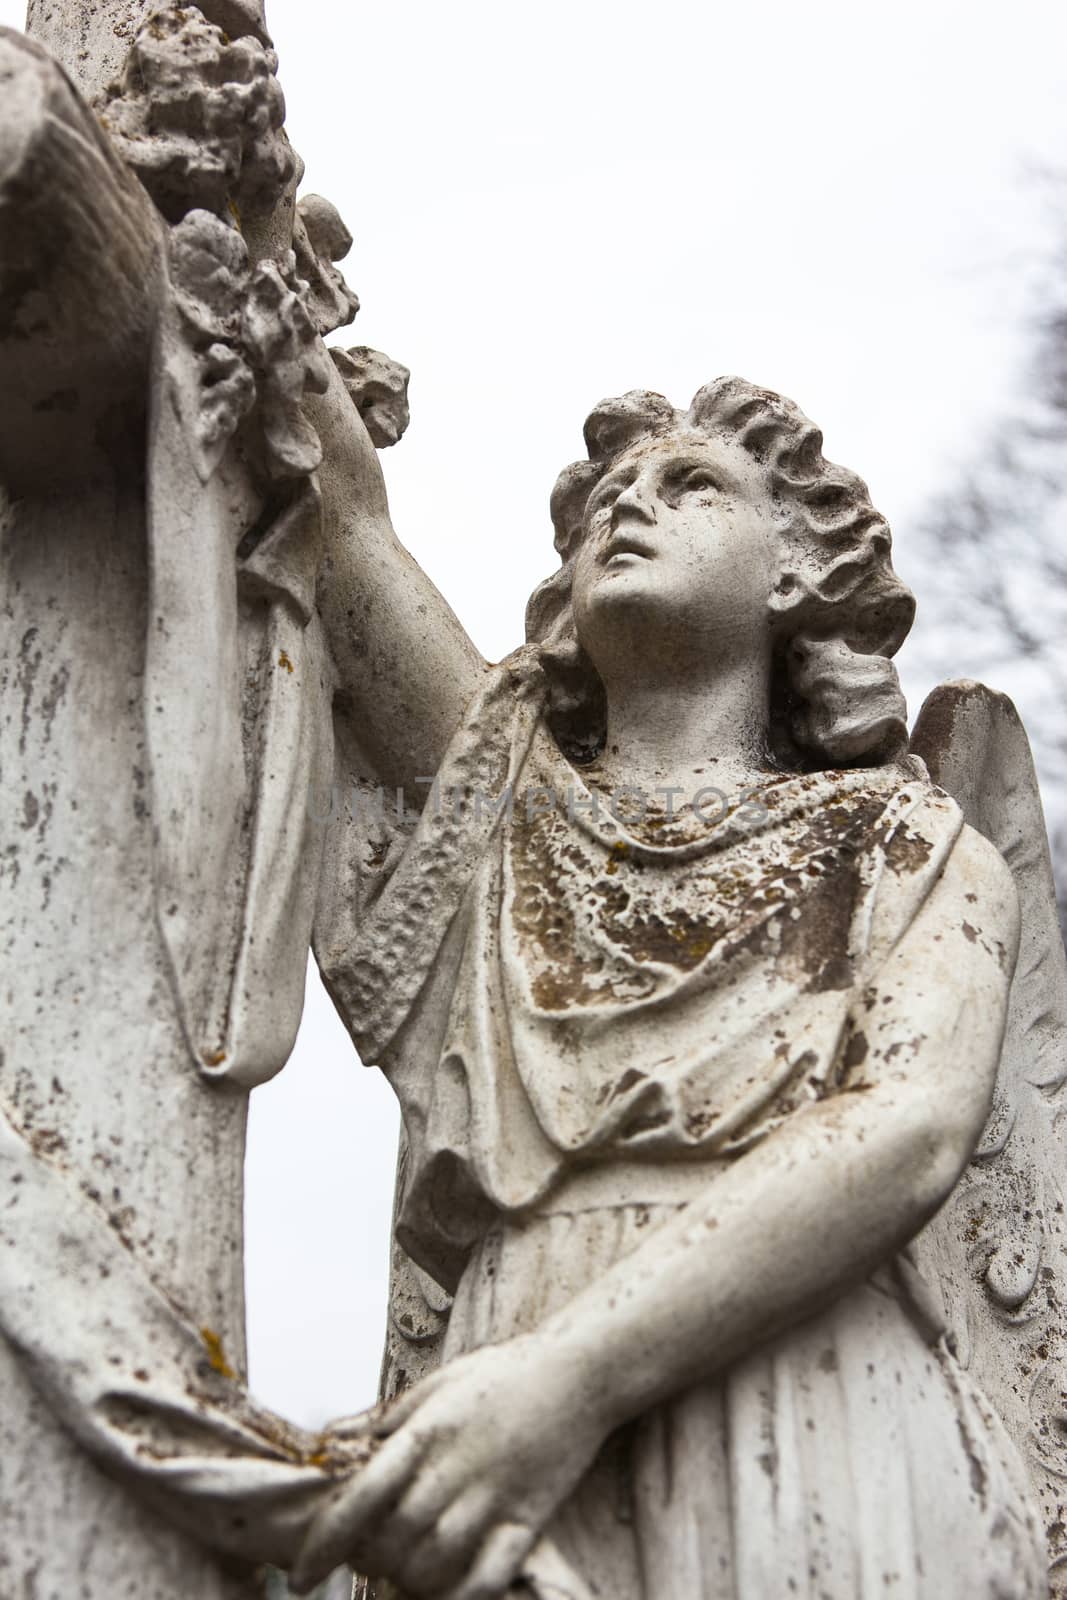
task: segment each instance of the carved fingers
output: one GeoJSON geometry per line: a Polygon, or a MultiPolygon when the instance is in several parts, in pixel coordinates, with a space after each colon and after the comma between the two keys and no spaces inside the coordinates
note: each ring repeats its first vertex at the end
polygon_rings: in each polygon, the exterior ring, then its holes
{"type": "Polygon", "coordinates": [[[438,1595],[444,1585],[457,1583],[470,1570],[496,1514],[495,1496],[490,1483],[469,1482],[463,1470],[462,1450],[455,1439],[446,1440],[433,1430],[408,1427],[398,1431],[381,1447],[373,1462],[350,1480],[313,1522],[294,1574],[295,1586],[308,1585],[346,1560],[373,1575],[386,1575],[413,1595],[438,1595]]]}
{"type": "Polygon", "coordinates": [[[536,1534],[525,1526],[505,1523],[496,1527],[486,1540],[473,1567],[466,1579],[443,1596],[443,1600],[497,1600],[519,1574],[522,1564],[536,1540],[536,1534]]]}
{"type": "Polygon", "coordinates": [[[556,1506],[587,1469],[600,1444],[602,1431],[578,1393],[573,1393],[550,1349],[528,1337],[484,1349],[452,1362],[377,1415],[372,1429],[380,1441],[373,1459],[332,1496],[311,1526],[294,1573],[294,1586],[306,1585],[346,1560],[363,1572],[388,1578],[419,1600],[476,1600],[501,1595],[516,1575],[556,1506]]]}
{"type": "Polygon", "coordinates": [[[416,1385],[400,1393],[381,1406],[376,1416],[375,1432],[378,1437],[383,1438],[390,1436],[412,1417],[417,1410],[442,1383],[449,1369],[443,1368],[430,1373],[416,1385]]]}
{"type": "Polygon", "coordinates": [[[291,1587],[304,1593],[324,1576],[348,1559],[369,1572],[385,1572],[389,1569],[380,1563],[377,1546],[389,1544],[390,1511],[399,1501],[423,1451],[423,1441],[411,1433],[389,1441],[366,1467],[362,1468],[333,1495],[312,1522],[291,1575],[291,1587]]]}
{"type": "Polygon", "coordinates": [[[479,1547],[493,1539],[493,1530],[485,1537],[485,1527],[491,1528],[495,1508],[491,1486],[482,1485],[469,1488],[436,1516],[425,1535],[402,1555],[398,1573],[405,1588],[417,1595],[438,1595],[454,1586],[461,1592],[465,1578],[479,1558],[479,1547]]]}

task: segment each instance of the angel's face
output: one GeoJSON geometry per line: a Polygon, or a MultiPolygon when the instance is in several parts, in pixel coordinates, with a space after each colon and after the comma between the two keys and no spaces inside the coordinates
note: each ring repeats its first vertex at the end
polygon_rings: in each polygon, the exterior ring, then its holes
{"type": "Polygon", "coordinates": [[[765,647],[770,631],[769,596],[779,573],[780,537],[764,468],[732,440],[683,430],[638,446],[621,458],[597,486],[588,503],[582,544],[575,565],[572,601],[578,639],[602,675],[609,676],[610,658],[638,650],[672,658],[683,672],[687,659],[765,647]]]}

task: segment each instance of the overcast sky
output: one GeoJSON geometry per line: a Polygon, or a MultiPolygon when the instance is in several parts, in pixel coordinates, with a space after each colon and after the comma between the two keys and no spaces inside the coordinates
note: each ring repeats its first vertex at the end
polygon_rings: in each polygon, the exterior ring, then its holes
{"type": "MultiPolygon", "coordinates": [[[[372,344],[412,367],[412,427],[384,460],[396,528],[491,659],[520,642],[525,597],[554,564],[546,499],[558,469],[581,453],[581,421],[597,400],[633,387],[659,389],[681,405],[709,378],[732,371],[793,396],[824,430],[827,454],[861,472],[896,531],[896,566],[921,596],[921,562],[907,535],[928,495],[968,451],[1019,380],[1026,296],[1051,231],[1035,169],[1067,165],[1067,9],[1058,1],[1005,5],[898,0],[891,6],[764,0],[761,5],[567,0],[530,4],[268,0],[293,142],[307,163],[306,187],[335,201],[357,240],[344,269],[364,308],[331,342],[372,344]]],[[[295,1057],[278,1082],[254,1094],[248,1178],[248,1271],[253,1385],[264,1399],[298,1420],[314,1423],[373,1398],[384,1319],[385,1271],[396,1120],[384,1083],[359,1068],[316,983],[295,1057]]],[[[18,24],[20,6],[0,0],[0,20],[18,24]]]]}

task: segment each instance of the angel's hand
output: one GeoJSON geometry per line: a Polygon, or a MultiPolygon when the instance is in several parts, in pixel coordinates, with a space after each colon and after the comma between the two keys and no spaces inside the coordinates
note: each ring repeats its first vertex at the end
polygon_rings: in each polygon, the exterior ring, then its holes
{"type": "Polygon", "coordinates": [[[346,1560],[370,1576],[387,1577],[413,1596],[450,1600],[489,1600],[504,1593],[552,1513],[586,1471],[610,1427],[591,1400],[572,1364],[539,1335],[528,1335],[463,1356],[440,1370],[380,1413],[374,1426],[381,1440],[370,1464],[343,1483],[312,1523],[292,1577],[293,1587],[306,1587],[346,1560]]]}

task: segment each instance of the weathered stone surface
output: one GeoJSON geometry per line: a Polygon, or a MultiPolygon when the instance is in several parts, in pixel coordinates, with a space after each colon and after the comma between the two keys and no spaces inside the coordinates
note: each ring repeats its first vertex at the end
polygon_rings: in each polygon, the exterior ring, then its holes
{"type": "Polygon", "coordinates": [[[144,192],[115,156],[90,115],[46,54],[33,41],[0,29],[0,409],[0,472],[8,489],[17,494],[34,482],[68,482],[125,452],[142,416],[156,293],[161,271],[162,231],[144,192]],[[65,442],[62,451],[54,448],[58,427],[65,442]]]}
{"type": "Polygon", "coordinates": [[[335,207],[321,196],[307,195],[298,202],[294,239],[297,273],[309,283],[308,301],[317,330],[322,336],[351,322],[359,310],[359,301],[334,264],[347,256],[352,246],[352,237],[335,207]]]}
{"type": "Polygon", "coordinates": [[[912,743],[936,780],[957,797],[968,822],[993,842],[1010,866],[1022,899],[1022,935],[992,1113],[967,1170],[952,1197],[919,1241],[919,1261],[944,1300],[958,1356],[1002,1416],[1032,1475],[1042,1503],[1057,1594],[1061,1593],[1067,1552],[1067,1411],[1062,1387],[1067,1345],[1064,1305],[1067,1286],[1064,1113],[1067,1067],[1067,964],[1058,926],[1052,871],[1038,788],[1026,735],[1011,701],[976,683],[944,684],[923,706],[912,743]]]}
{"type": "Polygon", "coordinates": [[[409,370],[379,351],[360,346],[344,350],[332,348],[330,354],[375,446],[386,448],[398,442],[406,430],[410,419],[408,396],[409,370]]]}
{"type": "Polygon", "coordinates": [[[378,1460],[316,1519],[303,1570],[350,1550],[407,1592],[435,1594],[464,1566],[493,1593],[517,1574],[535,1596],[754,1597],[794,1590],[873,1596],[895,1572],[908,1593],[1041,1596],[1059,1548],[1059,1409],[1045,1376],[1028,1402],[1021,1385],[1056,1369],[1059,1334],[1058,1095],[1063,1078],[1065,983],[1033,772],[1017,722],[973,689],[956,721],[924,715],[916,739],[958,804],[907,751],[903,702],[888,658],[908,630],[912,602],[890,568],[888,531],[859,479],[822,459],[820,435],[788,401],[731,378],[702,389],[687,414],[642,391],[597,406],[586,426],[590,460],[564,472],[552,504],[562,567],[531,599],[527,648],[482,677],[457,646],[452,676],[469,684],[468,708],[442,727],[419,654],[429,617],[405,620],[386,526],[371,545],[365,517],[350,524],[367,546],[361,634],[372,661],[385,615],[394,685],[364,701],[364,787],[351,791],[346,895],[321,907],[316,950],[363,1058],[380,1062],[400,1096],[408,1135],[399,1182],[387,1391],[397,1395],[378,1460]],[[414,784],[414,768],[395,758],[431,738],[436,785],[416,822],[362,804],[382,742],[392,782],[414,784]]]}
{"type": "MultiPolygon", "coordinates": [[[[86,100],[92,102],[121,78],[139,28],[160,9],[159,0],[28,0],[26,29],[51,55],[61,62],[86,100]]],[[[235,39],[248,35],[269,48],[262,0],[206,0],[200,9],[207,19],[235,39]]]]}
{"type": "MultiPolygon", "coordinates": [[[[281,103],[260,46],[224,47],[191,10],[154,24],[128,13],[164,54],[138,47],[171,148],[191,139],[158,190],[177,226],[167,223],[60,70],[34,41],[0,35],[0,299],[0,477],[0,638],[4,995],[0,1074],[0,1172],[6,1221],[0,1233],[0,1592],[39,1599],[63,1593],[108,1600],[133,1588],[158,1600],[261,1595],[260,1561],[293,1562],[313,1503],[364,1450],[333,1452],[252,1406],[243,1392],[242,1168],[247,1089],[282,1066],[298,1026],[323,833],[307,802],[332,776],[331,664],[314,597],[325,546],[314,470],[321,446],[299,407],[302,393],[335,380],[294,270],[291,192],[242,237],[226,196],[219,215],[195,208],[207,171],[285,173],[260,157],[281,103]],[[169,69],[190,28],[198,70],[214,58],[221,96],[207,101],[210,125],[181,120],[196,77],[169,69]],[[252,92],[240,104],[239,171],[232,164],[232,74],[247,67],[252,92]]],[[[42,29],[67,50],[122,8],[39,13],[42,29]]]]}
{"type": "Polygon", "coordinates": [[[251,217],[270,213],[296,172],[296,160],[283,133],[284,99],[276,76],[277,57],[251,36],[232,40],[193,6],[174,6],[153,13],[137,30],[121,79],[100,103],[100,117],[119,155],[133,169],[168,220],[177,222],[191,207],[223,212],[228,206],[251,217]]]}
{"type": "Polygon", "coordinates": [[[332,205],[297,189],[273,57],[255,0],[162,9],[106,1],[33,7],[30,21],[93,99],[98,118],[38,44],[0,34],[0,686],[0,923],[8,1020],[0,1059],[0,1595],[226,1600],[263,1593],[269,1562],[301,1588],[349,1561],[381,1578],[381,1596],[760,1600],[783,1593],[1031,1600],[1064,1586],[1061,1128],[1067,986],[1033,770],[1015,713],[980,685],[946,686],[923,711],[912,748],[893,662],[914,606],[891,566],[889,530],[858,477],[823,458],[821,435],[791,401],[738,379],[716,379],[683,411],[643,390],[600,403],[586,421],[587,458],[562,473],[551,503],[560,568],[530,597],[526,646],[490,668],[392,532],[377,451],[407,425],[407,370],[366,346],[327,353],[320,336],[351,320],[358,304],[336,268],[352,240],[332,205]],[[242,1385],[241,1174],[246,1092],[283,1066],[297,1030],[310,940],[361,1056],[385,1071],[404,1109],[383,1411],[344,1420],[312,1438],[259,1408],[242,1385]]]}

